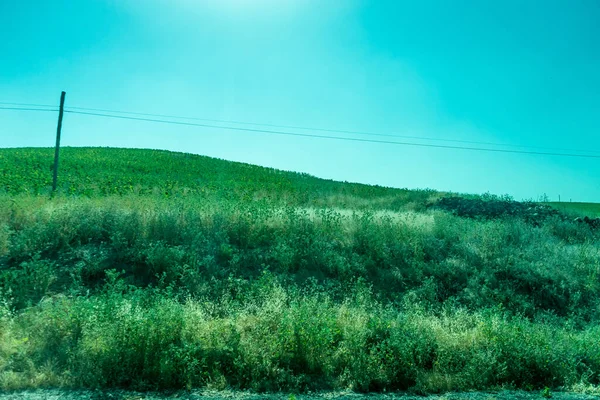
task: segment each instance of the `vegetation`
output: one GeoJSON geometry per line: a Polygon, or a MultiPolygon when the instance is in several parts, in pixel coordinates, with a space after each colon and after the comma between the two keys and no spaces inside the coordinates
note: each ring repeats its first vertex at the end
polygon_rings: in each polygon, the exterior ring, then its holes
{"type": "MultiPolygon", "coordinates": [[[[315,178],[307,174],[294,173],[196,155],[157,150],[89,148],[66,148],[61,148],[59,192],[65,195],[91,197],[118,195],[150,195],[169,198],[193,196],[206,199],[227,200],[237,199],[246,201],[260,199],[297,205],[348,207],[363,206],[392,209],[424,203],[438,194],[431,190],[412,191],[359,184],[345,183],[315,178]]],[[[54,150],[47,148],[21,148],[17,149],[0,149],[0,191],[10,195],[25,194],[49,194],[52,186],[52,173],[54,150]]]]}
{"type": "Polygon", "coordinates": [[[443,194],[346,184],[202,157],[149,150],[67,149],[63,152],[61,190],[57,196],[47,196],[51,151],[46,149],[0,149],[0,282],[0,390],[54,386],[137,389],[226,388],[295,392],[328,389],[364,391],[412,390],[418,392],[504,388],[535,390],[547,397],[557,389],[594,391],[600,380],[600,232],[554,214],[534,225],[514,214],[485,219],[464,218],[430,206],[443,194]]]}
{"type": "Polygon", "coordinates": [[[570,202],[551,202],[549,203],[545,203],[556,209],[568,214],[575,215],[585,215],[596,218],[600,216],[600,203],[592,203],[570,202]]]}

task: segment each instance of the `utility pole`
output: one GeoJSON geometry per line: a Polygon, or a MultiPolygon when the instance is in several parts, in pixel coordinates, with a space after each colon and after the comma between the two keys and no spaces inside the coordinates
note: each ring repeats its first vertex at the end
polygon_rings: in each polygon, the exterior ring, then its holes
{"type": "Polygon", "coordinates": [[[60,101],[60,105],[58,122],[56,139],[55,152],[54,163],[53,176],[53,180],[52,193],[56,192],[57,185],[57,181],[59,158],[60,140],[64,108],[64,104],[66,92],[62,90],[60,101]]]}

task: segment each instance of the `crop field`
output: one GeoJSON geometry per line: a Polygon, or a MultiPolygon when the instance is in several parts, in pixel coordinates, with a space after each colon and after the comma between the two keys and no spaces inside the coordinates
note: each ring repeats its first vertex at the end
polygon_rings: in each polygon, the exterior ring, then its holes
{"type": "MultiPolygon", "coordinates": [[[[358,184],[344,183],[316,178],[309,175],[283,171],[195,155],[155,150],[87,148],[67,148],[61,148],[59,191],[63,195],[93,197],[135,195],[171,198],[186,196],[224,200],[235,199],[247,201],[261,199],[292,205],[351,207],[363,206],[391,209],[425,203],[430,197],[439,195],[432,190],[413,191],[358,184]]],[[[52,173],[54,150],[49,148],[22,148],[18,149],[0,149],[0,192],[10,195],[27,194],[39,195],[49,194],[52,184],[52,173]]]]}
{"type": "MultiPolygon", "coordinates": [[[[451,194],[425,190],[396,189],[323,180],[312,176],[166,151],[96,148],[66,148],[62,151],[58,193],[50,195],[52,149],[0,149],[0,391],[58,388],[117,391],[245,391],[310,397],[315,392],[440,394],[448,392],[522,390],[539,397],[558,392],[600,394],[600,231],[574,221],[570,213],[548,212],[540,219],[498,213],[498,205],[513,204],[510,199],[471,195],[483,211],[466,217],[435,205],[451,194]]],[[[591,216],[593,205],[576,209],[591,216]]]]}
{"type": "Polygon", "coordinates": [[[600,203],[592,203],[570,202],[552,202],[550,203],[546,203],[559,210],[568,214],[577,215],[584,215],[595,218],[600,217],[600,203]]]}

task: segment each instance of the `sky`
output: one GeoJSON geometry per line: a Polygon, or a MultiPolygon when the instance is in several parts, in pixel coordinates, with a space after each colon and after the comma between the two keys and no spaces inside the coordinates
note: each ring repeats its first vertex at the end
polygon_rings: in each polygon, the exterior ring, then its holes
{"type": "MultiPolygon", "coordinates": [[[[109,0],[0,0],[0,103],[58,104],[61,90],[67,92],[65,106],[115,110],[263,124],[366,132],[407,137],[375,136],[228,123],[227,126],[393,142],[585,155],[597,158],[481,151],[305,137],[157,123],[65,113],[61,145],[153,148],[187,152],[305,173],[324,178],[403,188],[424,188],[465,193],[509,194],[516,199],[538,199],[545,194],[551,200],[600,202],[600,2],[593,0],[556,1],[510,0],[499,2],[472,0],[109,0]],[[494,143],[488,145],[460,141],[494,143]]],[[[57,113],[0,109],[0,147],[49,147],[54,145],[57,113]]],[[[219,126],[223,123],[195,122],[219,126]]]]}

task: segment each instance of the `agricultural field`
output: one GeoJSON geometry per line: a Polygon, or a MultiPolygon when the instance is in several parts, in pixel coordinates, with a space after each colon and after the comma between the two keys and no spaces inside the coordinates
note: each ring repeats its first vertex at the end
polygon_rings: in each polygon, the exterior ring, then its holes
{"type": "MultiPolygon", "coordinates": [[[[422,190],[414,191],[340,182],[315,178],[310,175],[283,171],[196,155],[157,150],[89,148],[66,148],[61,148],[60,165],[59,193],[66,196],[97,197],[135,195],[161,197],[167,198],[193,196],[197,198],[224,200],[263,200],[292,205],[354,207],[364,206],[391,209],[424,203],[438,193],[432,190],[422,190]]],[[[0,193],[11,195],[27,194],[46,195],[51,191],[54,148],[20,148],[16,149],[0,149],[0,193]]]]}
{"type": "MultiPolygon", "coordinates": [[[[51,388],[140,391],[236,391],[308,398],[312,392],[440,394],[448,392],[521,390],[539,398],[565,392],[595,395],[600,394],[600,231],[574,221],[571,215],[488,195],[447,201],[459,195],[425,190],[415,191],[329,181],[310,176],[198,156],[163,151],[98,148],[66,148],[61,153],[59,191],[51,196],[52,149],[0,149],[0,391],[51,388]]],[[[591,206],[574,211],[591,212],[591,206]]]]}
{"type": "Polygon", "coordinates": [[[578,216],[585,215],[591,217],[596,218],[600,217],[600,203],[592,203],[570,202],[551,202],[549,203],[545,203],[565,213],[578,216]]]}

